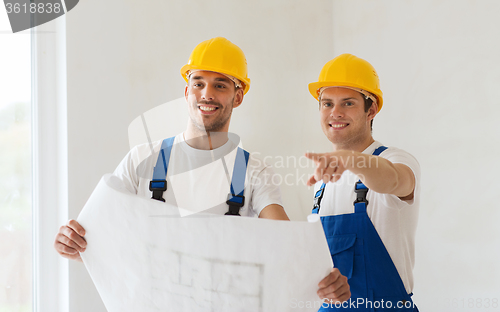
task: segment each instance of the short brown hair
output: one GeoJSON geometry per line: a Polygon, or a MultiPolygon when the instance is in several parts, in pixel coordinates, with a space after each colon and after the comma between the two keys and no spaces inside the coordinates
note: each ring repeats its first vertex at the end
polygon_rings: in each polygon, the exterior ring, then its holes
{"type": "MultiPolygon", "coordinates": [[[[365,112],[369,112],[368,111],[373,104],[373,103],[372,99],[366,97],[362,94],[361,94],[364,99],[364,108],[365,112]]],[[[371,130],[373,130],[373,118],[371,121],[371,130]]]]}

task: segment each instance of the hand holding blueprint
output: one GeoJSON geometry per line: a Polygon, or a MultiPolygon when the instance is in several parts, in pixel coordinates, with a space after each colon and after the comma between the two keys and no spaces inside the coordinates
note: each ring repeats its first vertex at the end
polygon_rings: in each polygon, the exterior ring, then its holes
{"type": "Polygon", "coordinates": [[[179,311],[317,311],[322,302],[316,293],[318,282],[330,272],[332,264],[327,244],[320,222],[277,221],[243,217],[196,214],[182,218],[177,208],[158,201],[147,199],[128,193],[120,187],[120,181],[112,175],[106,175],[101,180],[79,216],[78,221],[86,230],[87,249],[81,256],[108,311],[179,311]]]}

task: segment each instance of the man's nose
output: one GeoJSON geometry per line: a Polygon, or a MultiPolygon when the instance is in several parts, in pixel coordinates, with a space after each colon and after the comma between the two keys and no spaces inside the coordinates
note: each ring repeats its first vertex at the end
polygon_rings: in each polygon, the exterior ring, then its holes
{"type": "Polygon", "coordinates": [[[334,105],[332,109],[331,108],[330,116],[334,117],[335,118],[339,118],[344,116],[344,110],[341,105],[334,105]]]}
{"type": "Polygon", "coordinates": [[[202,95],[202,100],[210,101],[214,100],[214,91],[215,91],[213,87],[209,85],[207,85],[202,91],[201,97],[202,95]]]}

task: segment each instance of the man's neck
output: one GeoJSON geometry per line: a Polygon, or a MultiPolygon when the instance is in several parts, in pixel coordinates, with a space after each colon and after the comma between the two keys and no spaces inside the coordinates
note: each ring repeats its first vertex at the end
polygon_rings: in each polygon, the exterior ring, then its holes
{"type": "Polygon", "coordinates": [[[184,133],[184,139],[187,144],[193,148],[203,150],[212,150],[220,147],[225,144],[228,140],[228,132],[207,132],[197,131],[195,132],[188,129],[184,133]]]}
{"type": "Polygon", "coordinates": [[[337,143],[333,143],[333,151],[346,150],[348,150],[358,152],[362,152],[367,148],[375,141],[371,135],[370,136],[363,140],[362,141],[352,142],[337,143]]]}

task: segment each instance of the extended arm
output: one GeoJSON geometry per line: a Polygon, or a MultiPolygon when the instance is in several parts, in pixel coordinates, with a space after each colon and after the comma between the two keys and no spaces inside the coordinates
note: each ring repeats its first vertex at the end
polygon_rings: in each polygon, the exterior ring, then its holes
{"type": "Polygon", "coordinates": [[[407,200],[412,198],[415,186],[415,178],[411,169],[406,165],[397,163],[395,164],[381,157],[350,151],[339,151],[331,153],[307,153],[306,156],[316,162],[316,169],[314,174],[308,181],[309,186],[321,180],[325,183],[329,181],[335,182],[339,180],[344,171],[348,170],[357,175],[364,184],[370,189],[378,193],[391,194],[395,195],[403,199],[407,200]]]}

